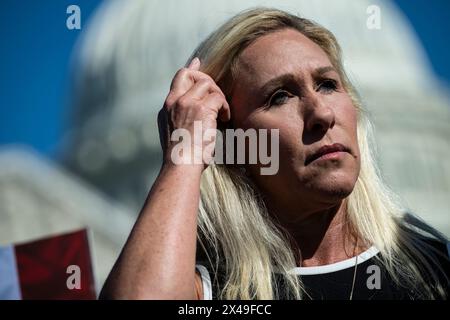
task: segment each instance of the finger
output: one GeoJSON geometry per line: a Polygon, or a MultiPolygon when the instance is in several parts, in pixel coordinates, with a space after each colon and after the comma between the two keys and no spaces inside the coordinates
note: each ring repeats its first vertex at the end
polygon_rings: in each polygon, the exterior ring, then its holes
{"type": "Polygon", "coordinates": [[[195,83],[184,95],[180,97],[180,100],[187,100],[185,101],[194,100],[201,100],[206,97],[207,94],[215,92],[221,94],[221,93],[220,89],[216,88],[216,86],[208,80],[203,79],[195,83]]]}
{"type": "Polygon", "coordinates": [[[221,95],[216,92],[213,92],[207,96],[202,100],[202,104],[206,105],[216,110],[217,114],[217,119],[223,122],[226,122],[230,120],[230,108],[228,103],[226,99],[221,95]]]}
{"type": "Polygon", "coordinates": [[[212,94],[207,95],[201,102],[202,105],[207,106],[207,107],[216,111],[216,114],[218,114],[220,109],[221,109],[224,102],[224,99],[220,95],[216,93],[212,93],[212,94]]]}
{"type": "Polygon", "coordinates": [[[217,85],[214,81],[202,79],[198,82],[186,93],[179,98],[186,101],[193,100],[200,100],[205,98],[208,94],[217,93],[223,98],[223,102],[222,106],[218,110],[218,119],[223,122],[228,122],[231,118],[231,112],[230,107],[226,98],[221,89],[217,85]]]}
{"type": "Polygon", "coordinates": [[[188,69],[195,70],[197,70],[198,71],[200,67],[201,63],[199,58],[197,57],[195,57],[190,63],[188,67],[188,69]]]}
{"type": "Polygon", "coordinates": [[[194,85],[188,92],[179,98],[178,103],[185,105],[185,106],[190,104],[190,102],[195,100],[197,101],[202,100],[209,95],[213,94],[218,96],[222,98],[223,104],[222,108],[217,109],[218,117],[220,121],[225,122],[229,121],[231,117],[230,108],[225,96],[218,86],[215,83],[208,80],[201,80],[194,85]]]}
{"type": "MultiPolygon", "coordinates": [[[[189,69],[188,73],[192,73],[191,75],[183,74],[185,72],[181,72],[175,77],[179,77],[173,81],[173,86],[166,99],[166,103],[168,104],[168,107],[172,107],[177,101],[198,83],[202,82],[202,87],[204,82],[209,83],[210,88],[210,92],[216,91],[225,97],[219,86],[218,86],[210,76],[202,72],[189,69]],[[183,82],[189,82],[193,84],[183,84],[183,82]]],[[[203,98],[204,95],[202,96],[196,98],[203,98]]]]}
{"type": "Polygon", "coordinates": [[[224,102],[219,110],[218,119],[223,122],[227,122],[231,120],[231,109],[226,98],[224,96],[224,102]]]}
{"type": "Polygon", "coordinates": [[[214,81],[210,76],[200,71],[194,69],[186,68],[182,68],[177,72],[172,81],[170,88],[170,90],[175,92],[184,94],[188,90],[197,82],[203,79],[209,79],[212,81],[214,81]]]}

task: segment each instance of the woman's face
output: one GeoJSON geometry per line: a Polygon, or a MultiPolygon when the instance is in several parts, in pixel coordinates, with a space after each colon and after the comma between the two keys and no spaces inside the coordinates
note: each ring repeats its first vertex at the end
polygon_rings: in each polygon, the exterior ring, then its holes
{"type": "Polygon", "coordinates": [[[235,128],[250,129],[279,129],[279,171],[274,175],[260,175],[259,165],[247,165],[251,177],[269,200],[285,206],[288,204],[296,210],[309,212],[334,205],[352,192],[360,170],[360,159],[357,138],[357,111],[343,85],[338,73],[334,68],[325,52],[315,43],[299,32],[292,29],[285,29],[260,37],[242,52],[238,61],[238,71],[234,88],[231,97],[233,124],[235,128]]]}

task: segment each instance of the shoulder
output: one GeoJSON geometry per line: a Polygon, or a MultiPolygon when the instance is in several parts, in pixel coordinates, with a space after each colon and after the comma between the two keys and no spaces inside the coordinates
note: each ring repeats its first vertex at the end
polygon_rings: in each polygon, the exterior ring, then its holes
{"type": "Polygon", "coordinates": [[[439,239],[427,236],[417,235],[415,238],[416,245],[420,246],[428,255],[434,258],[438,259],[443,262],[449,261],[450,253],[450,242],[444,239],[439,239]]]}
{"type": "Polygon", "coordinates": [[[437,259],[441,262],[448,263],[450,254],[450,246],[448,238],[431,226],[419,218],[414,214],[407,212],[402,219],[401,227],[406,233],[413,246],[423,252],[429,258],[433,260],[437,259]]]}
{"type": "Polygon", "coordinates": [[[428,250],[429,256],[433,260],[433,264],[437,264],[444,269],[443,270],[448,277],[450,277],[450,258],[449,260],[450,254],[450,244],[448,241],[444,241],[430,238],[425,238],[423,242],[428,250]]]}
{"type": "Polygon", "coordinates": [[[425,242],[432,247],[438,252],[448,257],[450,256],[450,242],[448,241],[443,241],[435,239],[427,238],[429,239],[425,239],[425,242]]]}
{"type": "Polygon", "coordinates": [[[428,264],[421,270],[425,281],[432,284],[432,288],[436,288],[441,287],[447,296],[450,294],[450,270],[449,247],[449,242],[444,240],[426,237],[420,237],[419,241],[421,246],[421,250],[425,253],[423,257],[428,264]]]}

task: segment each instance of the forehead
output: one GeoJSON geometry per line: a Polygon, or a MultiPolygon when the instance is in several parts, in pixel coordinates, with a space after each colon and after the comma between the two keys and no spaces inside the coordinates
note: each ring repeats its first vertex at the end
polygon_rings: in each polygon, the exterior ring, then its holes
{"type": "Polygon", "coordinates": [[[325,52],[315,43],[301,33],[293,29],[284,29],[260,37],[243,50],[238,60],[238,71],[237,78],[249,85],[261,85],[272,78],[285,73],[292,73],[302,78],[306,72],[312,71],[317,68],[332,65],[325,52]]]}

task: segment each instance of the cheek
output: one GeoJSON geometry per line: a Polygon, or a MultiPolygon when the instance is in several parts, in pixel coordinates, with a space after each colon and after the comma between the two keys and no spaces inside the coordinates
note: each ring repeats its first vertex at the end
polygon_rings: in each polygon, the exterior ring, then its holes
{"type": "Polygon", "coordinates": [[[353,104],[353,103],[349,96],[346,94],[340,102],[341,117],[343,118],[345,123],[350,127],[356,130],[357,119],[358,117],[358,111],[353,104]]]}
{"type": "Polygon", "coordinates": [[[347,119],[348,126],[352,129],[352,133],[356,136],[357,128],[357,124],[358,112],[355,107],[354,108],[352,104],[348,109],[350,109],[345,113],[348,115],[346,121],[347,119]]]}
{"type": "MultiPolygon", "coordinates": [[[[267,129],[267,140],[265,141],[258,141],[258,151],[261,142],[266,145],[264,153],[274,162],[278,163],[278,168],[276,174],[268,176],[262,176],[258,179],[270,181],[270,183],[276,183],[280,179],[285,180],[292,172],[293,168],[299,168],[303,162],[303,155],[301,137],[303,122],[297,113],[279,109],[275,111],[257,112],[252,114],[244,121],[239,125],[243,130],[252,129],[258,130],[263,129],[267,129]],[[272,129],[278,130],[278,141],[272,140],[272,129]]],[[[253,166],[251,164],[250,169],[255,175],[259,176],[259,165],[253,166]]],[[[245,152],[249,152],[248,147],[245,152]]]]}
{"type": "Polygon", "coordinates": [[[302,145],[301,141],[303,126],[303,121],[295,111],[287,112],[289,108],[285,108],[285,110],[277,110],[277,112],[269,112],[252,115],[243,124],[245,128],[266,129],[270,130],[273,129],[278,129],[279,134],[278,145],[279,145],[280,161],[282,162],[285,157],[288,159],[295,155],[297,158],[301,151],[302,145]]]}
{"type": "Polygon", "coordinates": [[[353,144],[357,144],[357,132],[358,110],[354,106],[350,98],[346,94],[341,101],[336,104],[337,108],[335,110],[336,116],[336,120],[337,124],[345,130],[346,134],[351,140],[350,142],[353,144]]]}
{"type": "Polygon", "coordinates": [[[359,111],[355,108],[349,96],[341,102],[343,102],[337,112],[339,113],[335,116],[339,119],[339,124],[343,131],[343,136],[347,145],[349,146],[354,157],[349,166],[349,170],[353,171],[357,175],[359,174],[360,166],[360,153],[358,141],[358,136],[357,132],[359,111]]]}

